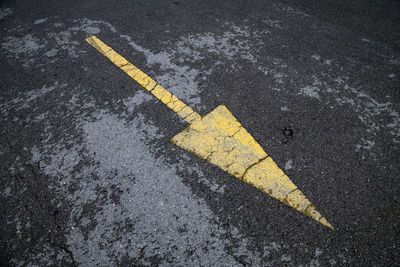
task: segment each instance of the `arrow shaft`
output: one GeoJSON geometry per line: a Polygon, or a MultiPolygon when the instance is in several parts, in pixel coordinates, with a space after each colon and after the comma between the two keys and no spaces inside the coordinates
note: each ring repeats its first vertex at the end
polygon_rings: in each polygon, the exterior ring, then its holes
{"type": "Polygon", "coordinates": [[[113,63],[157,98],[165,104],[182,118],[190,124],[201,119],[201,116],[180,100],[142,71],[108,46],[95,36],[93,36],[86,39],[88,43],[106,57],[113,63]]]}

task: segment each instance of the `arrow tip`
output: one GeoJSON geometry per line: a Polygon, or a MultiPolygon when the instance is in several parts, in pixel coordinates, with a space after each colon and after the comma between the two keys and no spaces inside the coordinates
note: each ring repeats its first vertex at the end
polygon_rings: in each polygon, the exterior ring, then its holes
{"type": "Polygon", "coordinates": [[[323,225],[333,230],[332,226],[315,208],[311,203],[298,188],[275,163],[225,106],[221,105],[201,119],[193,123],[183,131],[172,138],[172,142],[185,149],[208,161],[234,176],[251,184],[260,190],[316,220],[323,225]]]}

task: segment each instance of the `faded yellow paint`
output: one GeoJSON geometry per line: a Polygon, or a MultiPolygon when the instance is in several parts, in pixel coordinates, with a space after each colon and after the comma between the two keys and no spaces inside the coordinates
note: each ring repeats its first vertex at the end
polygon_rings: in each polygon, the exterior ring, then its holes
{"type": "Polygon", "coordinates": [[[256,143],[251,135],[246,131],[225,106],[221,105],[215,109],[200,120],[193,123],[186,129],[172,138],[172,142],[194,153],[200,157],[207,160],[233,175],[241,177],[249,167],[256,163],[267,156],[263,149],[256,143]]]}
{"type": "Polygon", "coordinates": [[[290,179],[276,164],[271,157],[267,157],[250,168],[242,178],[245,181],[252,184],[273,197],[303,213],[318,221],[322,224],[334,230],[334,229],[320,213],[315,208],[311,203],[290,179]]]}
{"type": "Polygon", "coordinates": [[[217,166],[238,178],[253,185],[269,195],[305,214],[316,220],[329,228],[334,229],[322,216],[296,186],[275,163],[255,140],[236,119],[225,106],[221,105],[215,109],[200,120],[193,123],[183,131],[172,138],[172,142],[217,166]]]}
{"type": "Polygon", "coordinates": [[[171,141],[177,145],[218,166],[223,170],[240,179],[253,185],[264,192],[314,219],[320,223],[334,230],[332,226],[315,208],[297,187],[275,163],[225,106],[221,105],[205,116],[203,118],[189,107],[143,72],[93,35],[85,40],[122,70],[190,124],[185,130],[173,137],[171,141]]]}
{"type": "Polygon", "coordinates": [[[156,82],[150,77],[128,61],[108,46],[95,36],[93,36],[86,39],[89,44],[95,48],[117,66],[142,86],[153,94],[157,98],[160,100],[175,112],[181,117],[189,123],[196,121],[201,119],[201,116],[169,92],[156,82]]]}

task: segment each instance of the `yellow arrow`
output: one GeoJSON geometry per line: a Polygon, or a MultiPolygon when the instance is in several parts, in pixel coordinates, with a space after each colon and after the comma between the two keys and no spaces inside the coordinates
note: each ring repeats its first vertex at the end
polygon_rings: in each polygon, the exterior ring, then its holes
{"type": "Polygon", "coordinates": [[[264,192],[314,219],[333,230],[332,226],[316,209],[298,188],[275,163],[225,106],[221,105],[208,114],[202,117],[143,72],[93,35],[85,40],[117,66],[190,124],[185,130],[173,137],[171,141],[177,145],[218,166],[223,170],[240,179],[251,184],[264,192]]]}

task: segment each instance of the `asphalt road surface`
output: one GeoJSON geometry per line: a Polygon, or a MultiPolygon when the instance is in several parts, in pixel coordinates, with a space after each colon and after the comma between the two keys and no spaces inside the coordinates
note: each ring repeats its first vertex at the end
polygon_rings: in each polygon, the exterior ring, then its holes
{"type": "Polygon", "coordinates": [[[0,5],[0,163],[1,233],[0,254],[2,266],[117,266],[148,265],[193,266],[392,266],[400,263],[400,1],[394,1],[277,1],[89,1],[3,1],[0,5]],[[336,230],[334,231],[193,154],[173,144],[170,139],[190,125],[84,41],[94,34],[203,116],[223,103],[336,230]]]}

